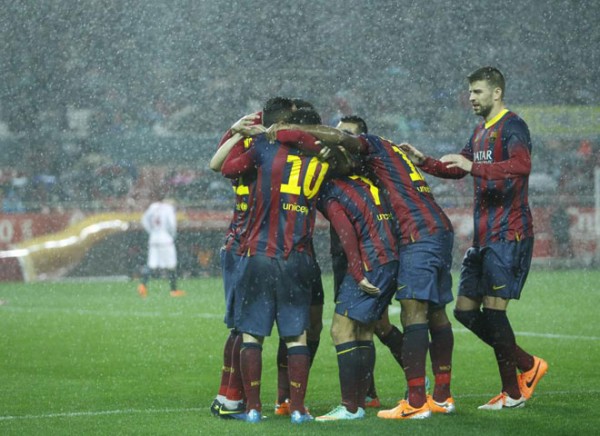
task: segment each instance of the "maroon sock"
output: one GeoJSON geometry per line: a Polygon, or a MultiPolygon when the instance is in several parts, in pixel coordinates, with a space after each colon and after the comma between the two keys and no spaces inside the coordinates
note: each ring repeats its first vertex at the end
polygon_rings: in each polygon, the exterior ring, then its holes
{"type": "Polygon", "coordinates": [[[423,323],[421,324],[413,324],[406,327],[404,333],[404,337],[402,349],[402,361],[404,365],[405,376],[407,381],[409,393],[409,403],[412,407],[419,408],[426,402],[425,381],[425,370],[426,360],[429,343],[429,333],[427,324],[423,323]]]}
{"type": "Polygon", "coordinates": [[[246,410],[249,411],[253,409],[260,411],[262,410],[260,396],[262,365],[262,345],[255,343],[250,343],[244,342],[241,347],[240,358],[241,371],[245,395],[246,395],[246,410]]]}
{"type": "Polygon", "coordinates": [[[244,393],[240,362],[240,351],[243,340],[241,334],[238,334],[232,346],[231,373],[229,378],[229,382],[227,390],[226,397],[229,400],[238,401],[244,399],[244,393]]]}
{"type": "Polygon", "coordinates": [[[371,385],[375,359],[375,350],[373,341],[357,341],[359,358],[359,371],[357,375],[358,381],[357,388],[358,386],[357,395],[357,406],[360,407],[365,408],[365,399],[371,385]]]}
{"type": "Polygon", "coordinates": [[[229,379],[231,374],[232,360],[232,350],[236,337],[241,336],[233,330],[231,330],[229,335],[225,342],[224,346],[223,355],[223,364],[221,372],[221,377],[220,386],[218,392],[219,395],[226,395],[229,383],[229,379]]]}
{"type": "Polygon", "coordinates": [[[518,369],[522,372],[528,371],[532,369],[534,365],[534,357],[525,351],[517,345],[515,345],[515,350],[516,364],[518,369]]]}
{"type": "Polygon", "coordinates": [[[342,399],[341,404],[345,406],[348,411],[352,413],[356,413],[358,406],[358,398],[357,393],[359,390],[359,384],[357,374],[359,373],[360,359],[357,341],[350,341],[336,346],[341,394],[342,399]]]}
{"type": "Polygon", "coordinates": [[[450,390],[450,386],[452,362],[452,357],[454,342],[454,338],[451,324],[446,325],[430,329],[431,342],[429,347],[432,369],[435,378],[435,382],[433,394],[433,399],[441,403],[451,396],[450,390]]]}
{"type": "Polygon", "coordinates": [[[299,411],[303,414],[306,413],[304,402],[307,386],[310,367],[310,349],[306,346],[295,346],[288,349],[288,368],[290,392],[290,412],[299,411]]]}
{"type": "Polygon", "coordinates": [[[389,348],[393,356],[400,366],[403,367],[402,362],[402,354],[403,334],[396,326],[392,326],[392,328],[389,333],[385,336],[380,338],[381,342],[389,348]]]}
{"type": "Polygon", "coordinates": [[[494,349],[502,383],[502,391],[507,393],[511,398],[518,399],[521,395],[517,380],[516,371],[516,346],[514,333],[505,312],[506,311],[483,308],[483,312],[487,325],[488,331],[492,332],[492,346],[494,349]]]}
{"type": "Polygon", "coordinates": [[[288,350],[284,340],[280,338],[277,353],[277,403],[281,404],[290,397],[290,392],[288,370],[288,350]]]}

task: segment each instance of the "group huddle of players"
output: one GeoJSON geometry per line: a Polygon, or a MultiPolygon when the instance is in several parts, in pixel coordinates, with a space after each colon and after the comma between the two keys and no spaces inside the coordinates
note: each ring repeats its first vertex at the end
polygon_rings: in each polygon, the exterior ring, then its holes
{"type": "Polygon", "coordinates": [[[367,122],[357,116],[343,117],[336,127],[323,126],[318,113],[308,101],[278,97],[268,100],[262,111],[242,118],[224,135],[209,166],[232,180],[236,198],[234,212],[221,254],[226,303],[225,323],[231,332],[225,343],[221,385],[210,409],[215,416],[258,422],[264,418],[261,399],[262,345],[276,322],[280,341],[278,353],[278,391],[274,414],[290,415],[292,423],[362,419],[367,407],[380,407],[373,381],[375,357],[374,334],[390,349],[403,371],[408,385],[405,397],[392,409],[378,411],[377,416],[386,419],[424,419],[435,413],[453,413],[456,407],[450,389],[454,335],[445,308],[453,300],[451,269],[454,233],[451,222],[435,200],[420,169],[441,177],[459,178],[471,173],[475,183],[475,242],[464,258],[455,317],[495,350],[502,381],[502,393],[479,408],[487,410],[522,407],[545,372],[548,363],[518,348],[501,302],[518,298],[530,266],[533,231],[526,198],[531,146],[525,122],[503,107],[504,82],[497,86],[497,70],[484,67],[469,77],[471,100],[475,113],[485,118],[460,155],[448,155],[439,160],[427,157],[407,142],[399,145],[368,132],[367,122]],[[337,353],[341,394],[341,405],[314,419],[304,405],[310,367],[317,351],[322,325],[323,289],[312,241],[317,210],[330,222],[335,310],[330,331],[337,353]],[[393,297],[400,302],[402,332],[388,320],[387,309],[393,297]],[[518,257],[522,271],[506,275],[501,261],[518,257]],[[426,361],[429,352],[435,382],[431,394],[427,393],[426,361]],[[513,213],[526,216],[519,223],[510,219],[513,213]],[[526,195],[516,196],[510,191],[515,187],[526,195]],[[481,156],[492,158],[489,162],[478,162],[481,156]],[[484,214],[486,224],[479,224],[484,214]]]}

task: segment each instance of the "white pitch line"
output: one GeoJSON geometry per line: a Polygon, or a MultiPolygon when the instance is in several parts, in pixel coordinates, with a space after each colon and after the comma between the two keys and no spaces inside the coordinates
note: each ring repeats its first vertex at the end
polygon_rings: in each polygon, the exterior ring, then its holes
{"type": "Polygon", "coordinates": [[[167,409],[128,409],[114,410],[100,411],[74,412],[54,413],[35,415],[22,415],[20,416],[16,415],[0,416],[0,421],[17,420],[48,419],[49,418],[62,418],[94,416],[111,415],[137,414],[144,413],[170,413],[193,412],[198,412],[204,410],[203,408],[169,408],[167,409]]]}
{"type": "MultiPolygon", "coordinates": [[[[97,310],[60,308],[18,307],[8,305],[1,307],[1,311],[20,313],[57,313],[62,314],[102,316],[103,317],[110,316],[123,317],[127,316],[136,317],[180,317],[186,315],[182,312],[173,312],[143,311],[111,311],[97,310]]],[[[223,314],[203,313],[192,313],[188,316],[195,318],[223,319],[223,314]]]]}
{"type": "MultiPolygon", "coordinates": [[[[143,318],[171,318],[185,316],[192,318],[213,319],[223,320],[223,314],[205,313],[192,313],[186,314],[180,311],[174,312],[142,311],[112,311],[62,308],[18,307],[7,304],[0,307],[0,311],[19,313],[57,313],[69,315],[69,314],[91,316],[115,316],[120,318],[129,316],[143,318]]],[[[520,331],[515,331],[515,336],[522,336],[548,339],[569,340],[580,340],[599,341],[600,337],[596,336],[573,335],[549,333],[544,333],[520,331]]],[[[454,327],[452,332],[459,333],[471,333],[467,329],[459,327],[454,327]]],[[[325,318],[322,323],[326,326],[331,325],[331,319],[325,318]]],[[[389,314],[394,315],[399,309],[394,310],[392,307],[389,314]]]]}
{"type": "MultiPolygon", "coordinates": [[[[155,409],[122,409],[99,411],[68,412],[31,415],[12,415],[0,416],[0,421],[49,419],[58,418],[95,417],[95,416],[114,415],[152,414],[171,413],[180,413],[208,411],[208,407],[204,408],[177,408],[155,409]]],[[[543,396],[567,396],[585,394],[589,395],[600,394],[600,390],[590,390],[586,391],[552,391],[536,393],[536,397],[543,396]]],[[[464,394],[455,396],[456,399],[467,398],[487,398],[494,395],[493,393],[482,393],[478,394],[464,394]]]]}

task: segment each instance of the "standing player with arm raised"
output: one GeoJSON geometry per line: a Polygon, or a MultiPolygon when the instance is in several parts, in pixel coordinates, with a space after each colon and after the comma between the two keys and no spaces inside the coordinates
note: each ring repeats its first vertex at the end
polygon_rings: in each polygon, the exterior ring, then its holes
{"type": "Polygon", "coordinates": [[[504,103],[505,81],[501,72],[493,67],[482,67],[468,76],[470,100],[475,114],[484,118],[475,129],[468,143],[459,154],[444,155],[439,161],[428,157],[409,144],[401,144],[402,149],[425,171],[438,177],[459,178],[471,173],[474,183],[474,225],[473,246],[467,250],[462,263],[455,317],[494,350],[502,384],[502,392],[478,409],[497,410],[522,407],[531,396],[537,384],[547,371],[548,365],[543,359],[529,354],[518,346],[506,312],[510,300],[518,300],[528,274],[532,257],[534,236],[532,217],[528,202],[528,179],[531,169],[531,154],[532,146],[528,127],[522,119],[506,108],[504,103]]]}
{"type": "Polygon", "coordinates": [[[239,265],[239,281],[244,284],[244,292],[236,300],[235,327],[244,334],[241,355],[242,376],[247,400],[246,412],[235,417],[248,422],[259,422],[261,418],[260,388],[262,367],[262,344],[265,336],[269,336],[276,320],[280,337],[285,339],[288,349],[288,369],[290,388],[291,423],[302,423],[312,420],[304,405],[310,362],[310,352],[307,346],[306,337],[309,321],[313,267],[312,239],[316,210],[316,197],[330,166],[279,142],[271,143],[264,135],[260,135],[242,156],[227,156],[221,171],[226,177],[237,178],[249,171],[256,171],[256,179],[252,184],[249,199],[249,215],[238,253],[243,255],[239,265]]]}
{"type": "MultiPolygon", "coordinates": [[[[234,328],[234,298],[237,281],[237,269],[240,258],[238,251],[240,240],[240,234],[248,218],[248,205],[249,185],[255,176],[249,172],[231,182],[235,195],[235,205],[232,218],[226,235],[224,244],[220,251],[222,272],[225,293],[226,311],[224,321],[230,333],[225,342],[223,354],[223,361],[220,384],[218,392],[210,407],[211,413],[222,418],[226,418],[233,414],[245,411],[244,395],[239,362],[240,348],[242,341],[241,333],[234,328]]],[[[234,150],[237,156],[249,147],[252,141],[251,135],[256,135],[264,131],[263,123],[271,124],[286,119],[292,112],[294,106],[292,100],[281,97],[275,97],[268,100],[265,104],[262,111],[244,116],[225,133],[219,144],[216,152],[210,161],[210,168],[214,171],[220,171],[226,157],[234,150]]]]}

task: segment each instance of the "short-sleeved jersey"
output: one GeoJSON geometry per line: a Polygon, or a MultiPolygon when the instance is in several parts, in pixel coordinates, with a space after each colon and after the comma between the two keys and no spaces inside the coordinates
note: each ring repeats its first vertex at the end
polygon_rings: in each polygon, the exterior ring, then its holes
{"type": "Polygon", "coordinates": [[[387,203],[374,183],[364,176],[352,175],[332,179],[325,183],[319,195],[317,206],[319,210],[330,222],[335,223],[336,216],[329,216],[327,209],[328,202],[335,202],[339,204],[354,228],[358,242],[358,247],[364,270],[370,271],[377,267],[398,259],[394,218],[387,203]]]}
{"type": "Polygon", "coordinates": [[[389,141],[377,136],[369,134],[364,134],[359,137],[364,147],[362,151],[369,176],[385,194],[399,224],[401,235],[401,244],[408,244],[440,232],[453,231],[452,225],[448,217],[437,203],[425,179],[406,154],[396,145],[389,141]]]}
{"type": "MultiPolygon", "coordinates": [[[[252,182],[253,174],[248,174],[232,181],[232,186],[235,197],[235,203],[232,217],[226,233],[224,246],[228,250],[236,250],[239,246],[239,233],[245,226],[247,220],[248,210],[248,195],[249,193],[248,184],[252,182]]],[[[231,130],[227,130],[219,142],[217,148],[220,148],[227,140],[231,138],[232,134],[231,130]]],[[[244,138],[235,146],[242,145],[246,149],[251,145],[252,138],[244,138]]],[[[262,124],[262,112],[258,112],[258,116],[254,121],[254,125],[262,124]]]]}
{"type": "MultiPolygon", "coordinates": [[[[330,167],[326,162],[320,162],[317,158],[304,155],[297,149],[283,145],[276,141],[270,143],[264,134],[256,137],[247,152],[244,153],[242,166],[256,170],[256,179],[250,186],[250,194],[248,198],[249,216],[241,237],[240,253],[247,255],[262,255],[287,258],[293,250],[312,254],[312,240],[316,215],[316,205],[317,195],[330,167]]],[[[222,172],[227,176],[227,169],[225,163],[222,172]]]]}
{"type": "Polygon", "coordinates": [[[528,181],[531,168],[531,157],[532,145],[527,124],[516,114],[505,109],[489,122],[483,122],[477,126],[461,154],[473,162],[472,174],[474,183],[474,246],[485,246],[493,242],[504,240],[513,241],[533,236],[533,222],[528,200],[528,181]]]}

